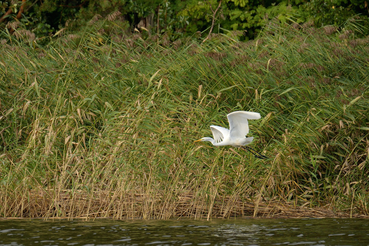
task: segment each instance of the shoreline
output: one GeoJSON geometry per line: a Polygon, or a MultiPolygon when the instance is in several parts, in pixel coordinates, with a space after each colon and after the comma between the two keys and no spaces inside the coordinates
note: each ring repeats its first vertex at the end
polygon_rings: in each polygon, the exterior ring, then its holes
{"type": "Polygon", "coordinates": [[[235,199],[230,196],[218,197],[211,201],[207,201],[199,197],[195,198],[193,195],[179,196],[175,199],[162,196],[155,197],[144,194],[127,194],[121,195],[127,200],[113,200],[117,195],[113,194],[108,198],[107,192],[101,191],[99,196],[92,198],[90,194],[79,192],[71,198],[66,190],[58,194],[59,199],[52,198],[46,199],[53,193],[45,194],[38,192],[35,194],[29,193],[29,201],[38,201],[41,203],[28,203],[25,201],[19,201],[23,210],[17,212],[24,216],[7,217],[13,219],[84,219],[88,220],[101,219],[128,220],[161,220],[188,219],[201,220],[251,218],[258,219],[313,218],[369,218],[368,215],[358,213],[353,210],[347,210],[345,211],[332,208],[329,204],[323,206],[309,207],[302,205],[293,205],[293,201],[288,203],[275,200],[267,202],[241,198],[235,199]],[[164,202],[169,200],[175,200],[170,203],[164,202]],[[109,200],[110,206],[104,201],[109,200]],[[109,199],[98,199],[102,197],[109,199]],[[52,205],[57,203],[57,207],[52,205]]]}

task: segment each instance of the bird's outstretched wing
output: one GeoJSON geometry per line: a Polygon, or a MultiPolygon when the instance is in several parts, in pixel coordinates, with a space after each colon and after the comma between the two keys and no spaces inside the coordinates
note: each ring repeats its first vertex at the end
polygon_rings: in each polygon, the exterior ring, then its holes
{"type": "Polygon", "coordinates": [[[261,118],[260,114],[255,112],[241,111],[237,111],[229,114],[227,116],[229,122],[230,128],[230,137],[236,139],[245,137],[249,132],[248,118],[249,119],[259,119],[261,118]]]}
{"type": "Polygon", "coordinates": [[[216,143],[223,141],[226,136],[229,136],[229,130],[225,128],[218,126],[212,125],[210,126],[213,136],[213,137],[216,143]]]}

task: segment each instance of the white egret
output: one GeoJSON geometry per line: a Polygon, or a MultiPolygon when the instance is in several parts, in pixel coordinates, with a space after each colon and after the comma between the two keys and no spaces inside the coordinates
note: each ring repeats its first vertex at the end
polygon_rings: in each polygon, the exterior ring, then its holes
{"type": "Polygon", "coordinates": [[[256,112],[240,111],[236,111],[227,115],[229,123],[230,129],[218,126],[212,125],[210,126],[214,139],[210,137],[204,137],[194,142],[207,141],[211,142],[215,146],[224,146],[229,145],[237,147],[243,147],[252,153],[256,157],[262,159],[266,159],[267,157],[259,153],[252,148],[244,145],[247,145],[251,143],[254,137],[246,137],[249,131],[248,119],[259,119],[261,118],[260,114],[256,112]]]}

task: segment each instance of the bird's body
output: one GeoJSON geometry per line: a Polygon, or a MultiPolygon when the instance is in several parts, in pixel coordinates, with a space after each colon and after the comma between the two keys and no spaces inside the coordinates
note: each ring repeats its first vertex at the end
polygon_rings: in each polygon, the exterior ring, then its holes
{"type": "MultiPolygon", "coordinates": [[[[215,146],[224,146],[228,145],[240,147],[251,143],[254,137],[245,137],[249,132],[248,120],[253,119],[259,119],[261,118],[260,114],[255,112],[241,111],[236,111],[227,115],[230,127],[229,129],[223,127],[212,125],[210,127],[213,134],[213,138],[209,137],[204,137],[196,141],[207,141],[211,142],[215,146]]],[[[266,157],[258,153],[254,150],[249,147],[246,147],[249,151],[253,153],[256,157],[261,158],[266,158],[266,157]],[[258,154],[256,156],[255,152],[258,154]]]]}

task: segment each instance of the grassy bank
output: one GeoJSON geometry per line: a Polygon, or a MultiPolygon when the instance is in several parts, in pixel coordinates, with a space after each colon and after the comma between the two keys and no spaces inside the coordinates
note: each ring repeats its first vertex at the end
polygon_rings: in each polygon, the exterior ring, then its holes
{"type": "Polygon", "coordinates": [[[308,25],[280,26],[272,23],[256,41],[242,43],[223,35],[215,35],[204,43],[194,38],[172,42],[165,37],[157,38],[139,34],[129,35],[117,25],[106,26],[107,22],[93,23],[80,35],[65,35],[44,48],[28,42],[26,35],[20,41],[4,42],[0,52],[0,181],[0,216],[5,217],[66,217],[169,218],[180,216],[203,218],[239,216],[270,216],[282,214],[286,211],[329,210],[331,215],[368,215],[369,167],[367,157],[369,149],[369,102],[368,98],[369,74],[369,37],[359,38],[349,30],[336,31],[332,26],[316,29],[308,25]],[[209,124],[228,126],[226,114],[238,110],[261,112],[262,120],[250,121],[251,136],[256,137],[251,146],[269,157],[266,161],[258,159],[241,149],[193,143],[196,139],[211,135],[209,124]]]}

